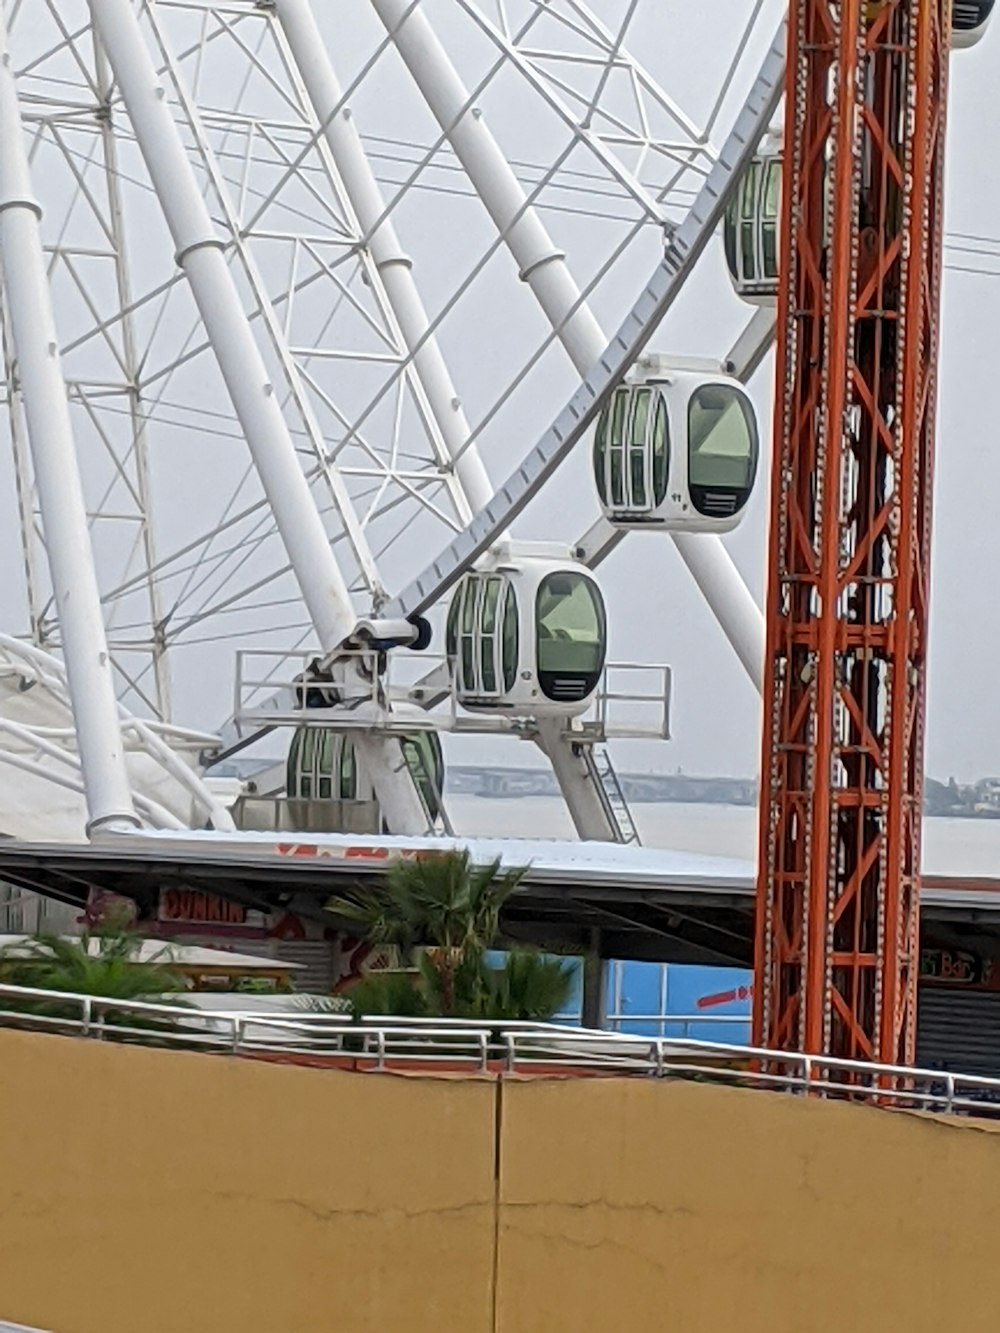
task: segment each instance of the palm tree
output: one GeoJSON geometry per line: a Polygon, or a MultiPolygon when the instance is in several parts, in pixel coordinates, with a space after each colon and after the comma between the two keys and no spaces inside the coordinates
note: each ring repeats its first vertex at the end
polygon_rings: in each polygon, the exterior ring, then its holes
{"type": "Polygon", "coordinates": [[[440,982],[442,1014],[454,1014],[459,971],[484,955],[499,933],[500,910],[524,877],[525,869],[511,869],[501,874],[499,859],[486,867],[474,867],[468,850],[397,860],[390,867],[383,882],[373,887],[359,887],[331,900],[327,909],[362,929],[372,943],[393,946],[404,966],[412,964],[416,948],[423,946],[434,973],[440,982]]]}
{"type": "Polygon", "coordinates": [[[523,880],[526,869],[502,870],[499,860],[485,867],[474,867],[468,850],[461,850],[393,862],[381,884],[352,889],[331,899],[326,909],[358,929],[372,944],[392,946],[402,967],[412,967],[422,949],[415,985],[397,973],[371,976],[350,991],[356,1013],[509,1018],[549,1017],[564,1006],[573,988],[573,966],[523,950],[512,952],[501,970],[490,968],[486,956],[498,937],[501,909],[523,880]]]}
{"type": "Polygon", "coordinates": [[[491,973],[487,998],[488,1010],[483,1016],[505,1021],[546,1021],[565,1011],[572,997],[576,979],[576,964],[529,950],[516,950],[509,952],[502,967],[491,973]]]}
{"type": "MultiPolygon", "coordinates": [[[[140,961],[142,938],[126,930],[86,932],[76,939],[42,934],[0,949],[0,984],[123,1000],[154,1000],[186,989],[185,979],[165,965],[169,957],[166,951],[146,961],[140,961]]],[[[68,1011],[56,1002],[27,1002],[23,1003],[33,1011],[54,1014],[68,1011]]]]}

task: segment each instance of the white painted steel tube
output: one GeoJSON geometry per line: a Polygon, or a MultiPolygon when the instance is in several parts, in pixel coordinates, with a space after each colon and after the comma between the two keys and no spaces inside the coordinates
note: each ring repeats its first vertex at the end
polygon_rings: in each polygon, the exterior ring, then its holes
{"type": "Polygon", "coordinates": [[[236,832],[236,826],[231,813],[212,793],[193,770],[179,758],[165,741],[140,719],[132,718],[122,724],[135,735],[146,750],[177,782],[192,798],[196,809],[209,818],[214,829],[223,832],[236,832]]]}
{"type": "MultiPolygon", "coordinates": [[[[350,595],[329,542],[226,259],[224,242],[215,230],[130,0],[88,0],[95,31],[103,44],[177,250],[177,261],[185,272],[322,649],[333,652],[352,634],[357,624],[350,595]]],[[[398,741],[372,736],[358,738],[358,752],[370,773],[385,818],[393,833],[426,833],[430,822],[398,741]]]]}
{"type": "Polygon", "coordinates": [[[470,105],[467,90],[420,7],[407,0],[372,0],[373,6],[431,110],[515,260],[522,280],[528,284],[580,373],[589,372],[606,348],[606,339],[581,295],[560,251],[533,208],[527,205],[526,195],[505,156],[486,125],[479,108],[470,105]]]}
{"type": "Polygon", "coordinates": [[[581,757],[573,754],[571,735],[566,735],[560,719],[546,719],[538,721],[538,745],[550,761],[561,791],[562,791],[578,837],[582,840],[618,842],[621,836],[613,812],[609,811],[606,799],[599,787],[599,777],[594,766],[581,757]]]}
{"type": "Polygon", "coordinates": [[[88,833],[125,830],[138,825],[127,772],[111,666],[88,527],[87,512],[79,470],[40,233],[41,210],[32,193],[28,158],[5,22],[0,11],[0,270],[6,295],[57,614],[60,627],[88,811],[88,833]]]}
{"type": "MultiPolygon", "coordinates": [[[[562,254],[555,245],[477,109],[469,105],[469,93],[419,6],[408,0],[370,0],[422,94],[519,266],[521,277],[528,283],[580,375],[586,377],[607,350],[607,339],[583,299],[562,254]]],[[[720,538],[710,535],[672,534],[683,558],[729,640],[759,690],[762,686],[765,635],[763,617],[720,538]]]]}
{"type": "Polygon", "coordinates": [[[130,0],[88,0],[95,30],[105,49],[176,247],[177,259],[187,277],[309,613],[325,651],[338,646],[355,628],[355,619],[350,595],[330,544],[226,260],[223,239],[216,233],[130,0]]]}
{"type": "Polygon", "coordinates": [[[402,247],[392,221],[385,216],[385,202],[354,123],[350,107],[342,104],[343,94],[309,0],[276,0],[275,10],[352,207],[367,240],[403,338],[448,453],[455,462],[455,473],[473,514],[492,500],[494,490],[475,444],[469,446],[470,427],[429,320],[412,273],[412,262],[402,247]]]}
{"type": "Polygon", "coordinates": [[[766,638],[763,615],[721,539],[700,534],[673,533],[676,547],[708,604],[713,610],[758,693],[762,693],[766,638]]]}

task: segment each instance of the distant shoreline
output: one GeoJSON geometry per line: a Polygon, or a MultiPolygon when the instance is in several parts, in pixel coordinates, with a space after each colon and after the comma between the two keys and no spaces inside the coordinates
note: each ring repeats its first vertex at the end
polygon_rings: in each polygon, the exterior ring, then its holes
{"type": "MultiPolygon", "coordinates": [[[[748,808],[757,805],[758,789],[756,780],[722,777],[696,777],[680,774],[649,774],[619,773],[618,778],[627,799],[632,804],[683,804],[748,808]]],[[[446,790],[447,795],[465,795],[494,800],[558,798],[561,794],[553,774],[544,769],[478,767],[465,765],[448,767],[446,790]]],[[[993,805],[993,783],[985,781],[970,787],[948,786],[928,778],[924,817],[987,820],[1000,820],[1000,803],[993,805]]]]}
{"type": "MultiPolygon", "coordinates": [[[[629,804],[640,805],[679,804],[755,808],[758,800],[757,779],[726,777],[699,777],[681,773],[663,774],[618,772],[618,780],[629,804]]],[[[445,793],[503,800],[562,797],[553,773],[545,768],[485,767],[465,764],[447,766],[445,793]]],[[[1000,820],[1000,778],[983,778],[971,784],[957,784],[952,778],[946,783],[926,776],[925,783],[924,817],[987,821],[1000,820]]],[[[256,774],[281,762],[277,757],[247,761],[237,758],[216,769],[215,776],[252,780],[256,774]]]]}
{"type": "MultiPolygon", "coordinates": [[[[757,784],[755,780],[728,778],[700,778],[683,775],[619,773],[618,778],[627,800],[636,804],[687,803],[744,806],[755,806],[757,802],[757,784]]],[[[560,793],[554,774],[544,769],[448,766],[446,790],[448,794],[469,795],[499,799],[512,799],[538,797],[558,797],[560,793]]]]}

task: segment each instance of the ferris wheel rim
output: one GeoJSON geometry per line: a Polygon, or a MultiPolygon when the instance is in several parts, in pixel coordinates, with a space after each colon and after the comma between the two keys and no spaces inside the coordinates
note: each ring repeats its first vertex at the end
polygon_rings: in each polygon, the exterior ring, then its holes
{"type": "MultiPolygon", "coordinates": [[[[628,152],[637,148],[639,162],[647,151],[681,163],[673,180],[685,169],[695,170],[695,182],[715,179],[714,155],[708,131],[698,137],[692,120],[685,124],[678,108],[629,55],[628,70],[681,126],[684,135],[669,136],[645,123],[629,141],[629,126],[610,104],[599,107],[608,124],[593,125],[598,96],[591,96],[586,112],[566,101],[575,91],[564,78],[546,82],[518,44],[519,30],[502,31],[470,0],[462,0],[456,9],[490,41],[502,67],[537,91],[565,134],[565,147],[536,178],[522,184],[502,149],[484,131],[474,105],[491,81],[491,73],[466,87],[455,73],[450,121],[447,105],[435,104],[402,48],[403,23],[392,24],[393,15],[411,25],[424,18],[424,6],[398,5],[395,0],[372,0],[372,5],[386,29],[385,36],[346,90],[327,87],[325,105],[305,76],[306,60],[293,52],[292,21],[311,14],[308,0],[282,0],[265,10],[255,5],[220,5],[211,0],[168,0],[142,10],[142,42],[139,46],[139,16],[132,0],[86,0],[90,22],[73,34],[60,28],[66,53],[74,55],[83,78],[80,106],[55,86],[51,113],[39,93],[39,63],[27,67],[31,83],[29,97],[35,146],[50,140],[63,154],[77,188],[75,196],[90,200],[85,177],[94,159],[110,173],[109,185],[145,196],[143,206],[164,210],[172,231],[176,255],[188,281],[182,283],[176,274],[158,285],[139,267],[120,274],[119,313],[70,332],[63,354],[78,359],[102,338],[122,374],[140,384],[139,377],[126,374],[129,364],[141,365],[144,402],[138,412],[131,402],[132,446],[123,463],[136,469],[141,490],[143,466],[137,445],[146,438],[147,423],[183,429],[184,420],[194,426],[198,400],[185,402],[185,376],[207,356],[220,357],[220,334],[201,329],[207,318],[205,291],[216,293],[209,299],[229,302],[235,318],[236,281],[250,298],[239,319],[254,320],[261,337],[244,337],[245,354],[221,368],[231,396],[244,368],[257,381],[265,372],[257,367],[248,348],[257,343],[277,372],[281,411],[271,411],[272,435],[284,433],[284,475],[299,477],[303,496],[311,487],[318,506],[337,516],[326,555],[319,561],[330,573],[327,583],[336,584],[337,558],[346,551],[349,579],[341,579],[340,603],[345,612],[357,587],[364,589],[376,614],[393,611],[388,590],[399,580],[386,574],[385,554],[408,546],[415,517],[430,515],[460,545],[494,507],[494,492],[484,490],[480,472],[478,496],[462,491],[466,481],[457,476],[463,464],[473,464],[480,439],[552,349],[562,341],[585,391],[593,391],[591,366],[608,360],[607,340],[587,303],[644,226],[662,227],[667,218],[661,204],[673,186],[662,185],[655,197],[627,162],[628,152]],[[406,253],[392,241],[390,228],[400,198],[420,173],[421,164],[409,169],[403,187],[363,212],[356,178],[353,193],[344,182],[344,140],[330,138],[328,122],[348,117],[348,100],[378,58],[392,44],[410,67],[415,92],[438,122],[439,135],[424,158],[428,160],[446,141],[496,230],[494,240],[476,239],[470,251],[471,267],[432,317],[417,312],[417,325],[405,330],[400,318],[400,287],[390,294],[387,276],[407,269],[406,253]],[[518,273],[551,324],[551,333],[530,344],[526,360],[520,358],[492,378],[501,391],[474,426],[464,426],[458,446],[443,433],[427,391],[427,352],[434,348],[437,331],[473,282],[478,282],[488,260],[506,245],[518,260],[518,273]],[[374,319],[356,290],[341,282],[338,299],[348,315],[354,312],[375,341],[367,348],[362,338],[347,351],[359,361],[390,366],[366,399],[359,399],[360,412],[335,402],[323,390],[323,376],[316,373],[318,348],[306,341],[300,354],[291,334],[292,300],[306,301],[313,275],[288,277],[288,288],[270,292],[258,262],[258,247],[285,240],[280,224],[266,214],[276,203],[289,208],[292,224],[304,233],[302,252],[319,265],[318,273],[333,272],[348,241],[358,247],[358,271],[372,293],[374,319]],[[251,190],[237,188],[233,159],[243,133],[251,144],[250,119],[255,104],[243,100],[249,76],[228,112],[203,88],[201,63],[208,38],[185,44],[182,31],[167,26],[166,17],[188,11],[202,15],[206,24],[225,12],[211,36],[216,52],[228,41],[238,18],[264,19],[240,49],[248,69],[260,70],[265,42],[269,59],[276,51],[290,80],[283,113],[266,132],[272,181],[261,176],[251,190]],[[545,189],[565,176],[573,188],[592,189],[594,177],[577,173],[571,154],[580,147],[640,216],[635,222],[627,210],[619,219],[620,244],[601,251],[596,270],[577,288],[559,248],[534,213],[545,189]],[[419,453],[394,455],[390,467],[364,438],[383,399],[392,404],[393,432],[402,431],[402,393],[412,389],[418,417],[422,415],[432,472],[423,471],[419,453]],[[174,160],[185,163],[172,172],[174,185],[196,165],[204,184],[205,204],[195,203],[190,178],[184,188],[192,201],[185,217],[171,223],[167,145],[175,135],[174,160]],[[69,140],[80,131],[79,110],[92,95],[97,98],[101,131],[90,147],[69,140]],[[331,225],[329,259],[319,256],[319,242],[308,235],[310,215],[326,209],[331,225]],[[181,321],[153,356],[154,343],[171,303],[180,301],[181,321]],[[333,203],[322,198],[302,163],[315,150],[333,203]],[[160,114],[159,128],[150,129],[153,104],[144,109],[151,90],[171,103],[170,119],[160,114]],[[470,155],[484,171],[507,177],[492,198],[470,166],[470,155]],[[133,30],[133,47],[109,42],[111,31],[100,27],[116,20],[133,30]],[[98,43],[93,64],[82,58],[76,44],[91,35],[91,24],[106,40],[98,43]],[[328,447],[319,413],[337,422],[341,443],[328,447]],[[302,186],[300,200],[285,203],[281,188],[290,180],[302,186]],[[459,137],[456,126],[464,117],[471,126],[461,133],[479,136],[472,148],[459,137]],[[142,329],[139,351],[127,349],[133,322],[142,329]],[[189,287],[198,307],[192,321],[183,311],[191,307],[189,287]],[[287,107],[301,114],[301,126],[294,128],[287,107]],[[129,296],[129,276],[135,277],[134,296],[129,296]],[[191,274],[199,272],[202,296],[191,274]],[[128,109],[127,119],[117,119],[120,108],[128,109]],[[380,254],[373,241],[386,240],[380,254]],[[141,156],[146,170],[135,170],[141,156]],[[295,134],[305,135],[298,147],[295,134]],[[357,448],[354,458],[344,449],[357,448]],[[390,477],[396,493],[388,491],[390,477]]],[[[169,661],[178,645],[230,641],[231,633],[247,635],[247,620],[263,616],[271,636],[283,631],[272,608],[297,605],[294,597],[284,595],[290,565],[315,623],[319,623],[302,579],[303,551],[273,568],[275,497],[266,480],[260,456],[253,465],[243,466],[221,498],[225,506],[212,519],[195,512],[179,545],[175,534],[157,547],[150,536],[149,502],[136,493],[139,516],[144,524],[143,553],[137,561],[134,547],[119,575],[102,583],[110,648],[124,683],[154,716],[170,716],[169,669],[153,691],[144,684],[150,664],[129,674],[121,656],[152,651],[152,669],[169,661]],[[150,613],[135,603],[135,596],[149,596],[150,613]],[[265,497],[256,500],[254,483],[264,480],[265,497]],[[149,629],[143,616],[153,613],[149,629]]],[[[111,453],[108,405],[93,406],[102,384],[76,380],[71,389],[111,453]]],[[[320,634],[321,646],[330,651],[351,634],[356,620],[340,613],[320,634]]],[[[252,443],[256,423],[242,414],[234,397],[235,412],[218,414],[212,429],[217,431],[235,418],[234,441],[242,434],[252,443]]],[[[627,321],[653,324],[660,311],[650,306],[647,288],[627,321]]],[[[60,639],[51,633],[52,597],[32,612],[51,645],[60,639]]],[[[608,27],[598,34],[608,52],[620,51],[629,18],[616,34],[608,27]]],[[[76,253],[71,247],[53,250],[52,266],[62,263],[73,278],[76,253]]],[[[295,523],[289,510],[277,523],[286,544],[295,523]]],[[[673,254],[686,244],[683,220],[673,234],[673,254]]],[[[738,57],[764,0],[757,0],[739,48],[738,57]]],[[[573,16],[593,13],[586,0],[572,0],[573,16]]],[[[523,498],[522,507],[554,471],[552,467],[523,498]]],[[[716,116],[732,74],[731,70],[709,118],[716,116]]],[[[444,391],[454,383],[443,377],[436,384],[439,404],[444,391]]],[[[114,477],[105,487],[100,505],[110,504],[114,477]]],[[[127,264],[119,247],[114,257],[121,270],[127,264]]],[[[272,88],[277,90],[274,72],[263,70],[272,88]]],[[[108,200],[111,220],[121,201],[108,200]]],[[[449,71],[446,51],[437,73],[449,71]]],[[[367,153],[359,138],[357,153],[364,159],[367,153]]],[[[713,227],[707,219],[703,228],[706,240],[713,227]]],[[[99,225],[106,225],[102,213],[94,208],[99,225]]],[[[633,354],[641,345],[641,338],[631,343],[633,354]]],[[[528,454],[520,471],[533,465],[528,454]]],[[[265,403],[252,409],[258,418],[265,403]]],[[[55,15],[52,0],[45,7],[55,15]]],[[[265,397],[274,391],[265,384],[265,397]]]]}

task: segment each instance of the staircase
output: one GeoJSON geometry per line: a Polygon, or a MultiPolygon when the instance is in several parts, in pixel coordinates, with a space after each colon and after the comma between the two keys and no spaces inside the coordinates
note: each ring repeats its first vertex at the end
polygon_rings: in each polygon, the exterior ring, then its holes
{"type": "Polygon", "coordinates": [[[624,844],[640,844],[640,837],[620,781],[606,746],[592,745],[587,752],[587,761],[613,827],[617,830],[617,842],[624,844]]]}

